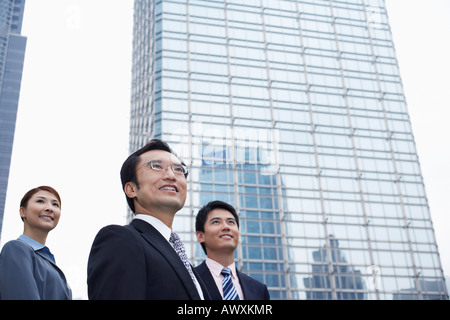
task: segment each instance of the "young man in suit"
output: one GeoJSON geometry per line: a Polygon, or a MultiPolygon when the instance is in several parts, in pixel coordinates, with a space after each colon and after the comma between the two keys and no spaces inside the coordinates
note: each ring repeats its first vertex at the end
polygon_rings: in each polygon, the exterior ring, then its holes
{"type": "Polygon", "coordinates": [[[89,299],[131,299],[154,300],[160,299],[171,300],[210,299],[202,281],[188,261],[182,243],[171,230],[175,213],[183,207],[186,199],[186,194],[188,170],[182,161],[177,157],[166,143],[160,140],[153,139],[145,146],[129,156],[122,166],[121,173],[122,185],[129,207],[136,215],[129,225],[124,226],[110,225],[100,230],[93,243],[88,262],[88,291],[89,299]]]}
{"type": "Polygon", "coordinates": [[[230,205],[221,201],[212,201],[200,209],[196,218],[196,232],[197,238],[208,257],[204,262],[195,268],[206,285],[213,300],[269,300],[270,298],[266,285],[246,275],[235,268],[234,259],[234,254],[239,242],[239,218],[234,208],[230,205]]]}

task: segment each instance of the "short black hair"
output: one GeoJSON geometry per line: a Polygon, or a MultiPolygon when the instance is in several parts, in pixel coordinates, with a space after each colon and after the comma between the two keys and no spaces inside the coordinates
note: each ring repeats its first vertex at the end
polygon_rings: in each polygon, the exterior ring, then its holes
{"type": "MultiPolygon", "coordinates": [[[[136,175],[136,167],[140,161],[140,157],[143,153],[154,150],[159,150],[166,151],[174,155],[178,158],[175,152],[171,149],[167,143],[161,140],[157,139],[152,139],[144,146],[130,155],[125,161],[122,166],[120,173],[121,180],[122,184],[123,191],[127,182],[134,182],[139,189],[139,186],[136,175]]],[[[133,213],[135,212],[134,202],[133,198],[129,198],[125,193],[127,202],[129,206],[133,213]]],[[[185,165],[185,163],[180,159],[181,164],[185,165]]],[[[185,175],[186,179],[188,175],[188,171],[185,175]]]]}
{"type": "MultiPolygon", "coordinates": [[[[236,223],[239,229],[239,218],[235,208],[231,205],[225,202],[219,200],[215,200],[208,203],[201,208],[197,214],[196,219],[195,227],[196,231],[204,232],[204,226],[206,222],[207,217],[210,212],[216,209],[223,209],[228,211],[232,214],[235,219],[236,223]]],[[[201,243],[201,246],[206,254],[206,249],[204,243],[201,243]]]]}

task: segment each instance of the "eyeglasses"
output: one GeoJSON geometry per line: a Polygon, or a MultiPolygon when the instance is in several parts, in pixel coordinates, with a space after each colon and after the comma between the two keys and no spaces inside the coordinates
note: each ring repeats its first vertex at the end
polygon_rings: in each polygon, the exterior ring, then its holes
{"type": "Polygon", "coordinates": [[[172,164],[170,165],[158,160],[152,160],[139,167],[136,171],[136,172],[142,168],[144,167],[149,168],[158,172],[167,171],[168,167],[170,167],[173,173],[177,174],[178,175],[184,175],[184,176],[188,173],[188,169],[185,165],[181,164],[172,164]]]}

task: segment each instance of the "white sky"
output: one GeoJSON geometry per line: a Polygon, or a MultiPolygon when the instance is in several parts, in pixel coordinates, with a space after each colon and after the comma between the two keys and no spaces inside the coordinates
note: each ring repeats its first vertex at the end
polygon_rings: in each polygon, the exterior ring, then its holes
{"type": "MultiPolygon", "coordinates": [[[[49,234],[47,244],[55,255],[58,264],[65,273],[72,288],[74,298],[87,299],[86,273],[87,261],[92,242],[99,229],[107,224],[125,224],[126,203],[120,185],[119,170],[128,153],[129,106],[131,81],[131,53],[133,0],[27,0],[22,32],[28,39],[3,227],[1,244],[18,237],[23,232],[23,225],[19,217],[18,205],[23,194],[30,189],[39,185],[50,185],[58,190],[62,198],[62,216],[58,227],[49,234]]],[[[443,267],[445,274],[450,276],[450,242],[448,229],[450,225],[450,148],[449,141],[450,95],[450,0],[386,0],[404,87],[443,267]]]]}

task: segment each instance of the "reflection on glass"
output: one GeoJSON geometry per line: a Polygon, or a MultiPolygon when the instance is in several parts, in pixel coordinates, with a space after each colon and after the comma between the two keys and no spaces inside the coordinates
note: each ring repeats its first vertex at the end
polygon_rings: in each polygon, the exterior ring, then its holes
{"type": "Polygon", "coordinates": [[[336,299],[341,300],[362,300],[366,298],[365,293],[359,291],[365,289],[365,282],[359,270],[355,270],[352,266],[348,264],[343,251],[339,247],[339,241],[333,235],[329,235],[330,249],[328,253],[326,245],[313,252],[312,277],[304,277],[304,285],[307,290],[306,294],[307,300],[329,300],[334,299],[332,292],[333,287],[331,281],[335,282],[336,299]],[[329,270],[331,265],[333,270],[329,270]],[[331,261],[328,260],[330,255],[331,261]]]}
{"type": "Polygon", "coordinates": [[[202,205],[217,198],[235,206],[241,217],[241,245],[237,254],[238,268],[268,285],[272,299],[376,299],[409,298],[428,299],[445,296],[444,278],[435,239],[398,66],[384,2],[380,0],[366,1],[260,1],[177,1],[136,1],[133,55],[133,88],[130,124],[130,150],[136,150],[150,138],[163,138],[191,167],[188,198],[182,214],[186,218],[180,227],[191,240],[193,259],[198,263],[203,257],[188,222],[202,205]]]}
{"type": "MultiPolygon", "coordinates": [[[[446,300],[446,296],[442,294],[444,283],[438,279],[437,281],[419,279],[420,287],[423,292],[424,298],[426,300],[446,300]]],[[[418,289],[416,284],[413,288],[409,288],[401,289],[401,293],[393,293],[393,300],[416,300],[419,298],[417,293],[418,289]]]]}

